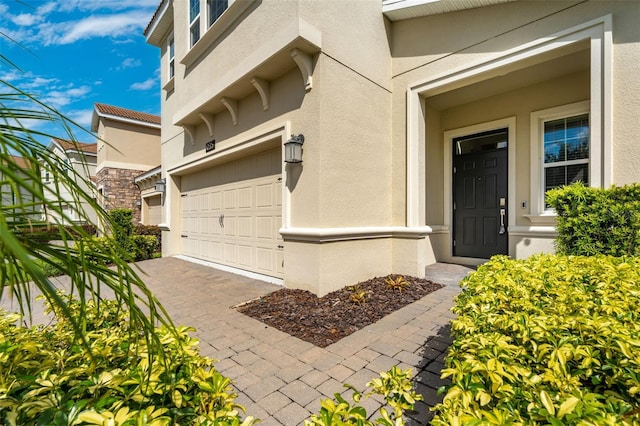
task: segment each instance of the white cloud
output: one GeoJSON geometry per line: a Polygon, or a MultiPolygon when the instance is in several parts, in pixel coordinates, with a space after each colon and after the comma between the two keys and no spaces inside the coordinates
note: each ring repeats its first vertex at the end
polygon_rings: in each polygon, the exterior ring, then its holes
{"type": "Polygon", "coordinates": [[[83,86],[76,88],[72,87],[65,90],[52,90],[47,92],[43,99],[45,103],[55,108],[59,108],[67,105],[75,101],[89,93],[92,90],[87,86],[83,86]]]}
{"type": "Polygon", "coordinates": [[[133,12],[110,15],[94,15],[77,21],[63,22],[54,24],[46,23],[39,26],[39,37],[45,45],[62,44],[69,44],[81,40],[97,37],[108,37],[139,36],[141,30],[146,24],[149,14],[141,11],[131,11],[133,12]]]}
{"type": "Polygon", "coordinates": [[[67,114],[68,118],[69,118],[76,123],[84,127],[88,127],[91,123],[93,115],[93,109],[86,110],[82,110],[72,111],[67,114]]]}
{"type": "Polygon", "coordinates": [[[22,26],[30,26],[40,22],[43,20],[43,16],[39,15],[29,14],[20,14],[12,17],[12,21],[17,25],[22,26]]]}
{"type": "Polygon", "coordinates": [[[148,90],[152,88],[156,85],[156,81],[158,81],[154,78],[150,78],[142,82],[133,83],[130,88],[130,89],[135,90],[142,90],[140,91],[148,90]]]}
{"type": "Polygon", "coordinates": [[[138,67],[142,65],[142,63],[139,59],[133,58],[126,58],[122,63],[119,69],[123,69],[132,68],[138,67]]]}
{"type": "Polygon", "coordinates": [[[56,6],[56,2],[48,2],[50,3],[45,3],[45,4],[38,7],[36,13],[40,15],[45,15],[55,10],[56,6]]]}

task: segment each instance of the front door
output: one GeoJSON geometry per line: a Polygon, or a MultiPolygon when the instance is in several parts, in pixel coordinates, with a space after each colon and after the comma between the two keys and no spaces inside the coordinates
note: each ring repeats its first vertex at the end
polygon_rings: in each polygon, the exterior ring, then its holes
{"type": "Polygon", "coordinates": [[[456,138],[453,141],[453,231],[452,252],[456,256],[487,259],[494,255],[508,253],[507,215],[508,171],[508,128],[456,138]]]}

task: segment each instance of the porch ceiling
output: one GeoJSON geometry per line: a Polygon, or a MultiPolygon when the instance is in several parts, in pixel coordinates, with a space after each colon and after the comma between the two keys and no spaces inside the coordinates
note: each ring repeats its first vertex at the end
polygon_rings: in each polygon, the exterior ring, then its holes
{"type": "Polygon", "coordinates": [[[570,50],[565,48],[562,52],[557,52],[551,57],[538,57],[536,62],[529,64],[520,64],[520,67],[513,69],[505,69],[480,81],[476,82],[435,95],[427,97],[430,106],[438,110],[444,110],[510,91],[583,70],[589,70],[590,64],[590,51],[586,43],[581,43],[577,46],[573,46],[570,50]]]}
{"type": "Polygon", "coordinates": [[[468,9],[494,5],[496,4],[510,2],[516,0],[383,0],[383,5],[382,10],[384,15],[392,21],[395,21],[445,13],[468,9]]]}

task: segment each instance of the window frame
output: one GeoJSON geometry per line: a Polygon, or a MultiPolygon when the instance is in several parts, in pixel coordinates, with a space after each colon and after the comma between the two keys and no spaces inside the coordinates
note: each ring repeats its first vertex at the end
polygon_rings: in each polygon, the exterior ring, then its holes
{"type": "MultiPolygon", "coordinates": [[[[529,219],[549,217],[555,218],[555,210],[545,207],[545,174],[544,149],[545,123],[555,120],[583,115],[587,115],[589,122],[589,155],[588,161],[589,186],[598,186],[599,179],[594,178],[594,169],[601,166],[596,159],[597,154],[595,148],[596,141],[594,141],[593,134],[592,115],[590,109],[590,100],[578,102],[532,112],[530,116],[531,137],[530,141],[531,147],[531,213],[529,219]]],[[[576,160],[566,160],[559,163],[548,163],[551,164],[559,164],[572,163],[576,160]]]]}
{"type": "Polygon", "coordinates": [[[215,23],[229,7],[229,0],[207,0],[206,6],[207,14],[207,28],[209,28],[215,24],[215,23]],[[221,1],[225,1],[225,6],[223,10],[217,15],[213,13],[214,9],[213,5],[221,1]]]}
{"type": "Polygon", "coordinates": [[[187,3],[187,15],[189,23],[189,44],[190,48],[194,46],[200,39],[202,35],[200,26],[201,8],[201,0],[189,0],[187,3]],[[197,5],[197,13],[192,16],[192,13],[195,9],[194,5],[197,5]]]}
{"type": "Polygon", "coordinates": [[[168,40],[167,45],[168,67],[168,81],[172,80],[175,76],[175,40],[173,35],[171,35],[168,40]]]}

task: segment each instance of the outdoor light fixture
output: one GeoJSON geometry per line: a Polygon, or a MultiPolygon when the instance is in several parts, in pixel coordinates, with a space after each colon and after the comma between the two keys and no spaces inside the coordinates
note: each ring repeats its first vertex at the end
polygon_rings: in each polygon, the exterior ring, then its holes
{"type": "Polygon", "coordinates": [[[292,134],[290,139],[284,144],[285,154],[285,163],[298,163],[302,162],[302,146],[304,142],[304,135],[300,134],[296,136],[292,134]]]}
{"type": "Polygon", "coordinates": [[[159,179],[155,184],[155,191],[158,192],[164,193],[165,192],[166,184],[166,179],[159,179]]]}

